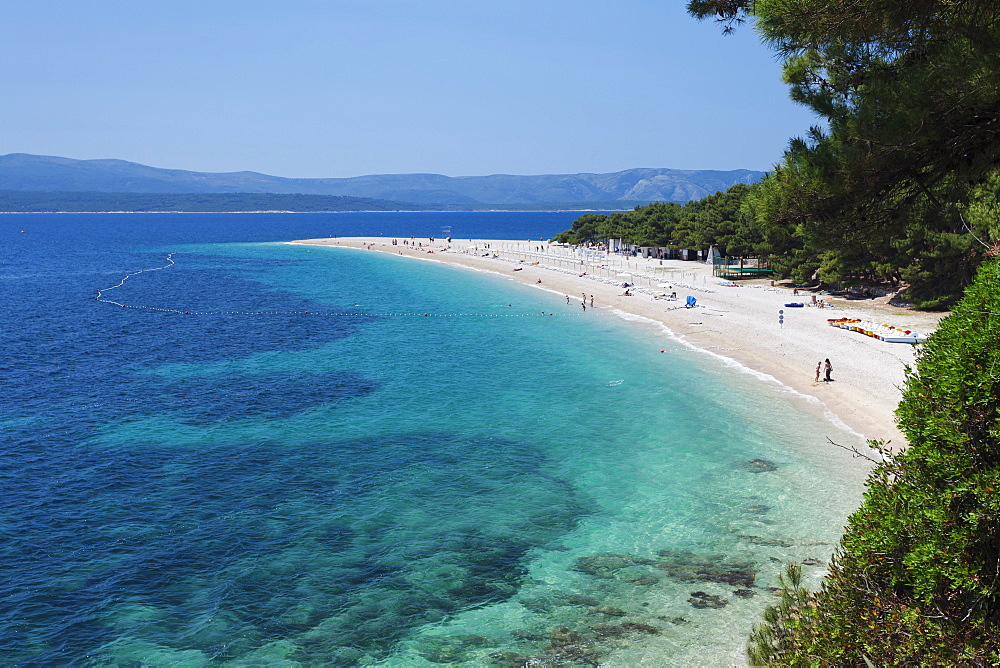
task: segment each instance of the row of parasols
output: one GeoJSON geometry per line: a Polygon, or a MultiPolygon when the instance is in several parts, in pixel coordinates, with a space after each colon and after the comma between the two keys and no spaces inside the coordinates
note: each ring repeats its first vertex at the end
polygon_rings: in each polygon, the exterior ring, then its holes
{"type": "Polygon", "coordinates": [[[885,342],[915,344],[926,340],[926,336],[908,329],[904,329],[886,324],[880,324],[873,321],[848,318],[841,318],[837,319],[828,319],[829,325],[857,332],[885,342]]]}

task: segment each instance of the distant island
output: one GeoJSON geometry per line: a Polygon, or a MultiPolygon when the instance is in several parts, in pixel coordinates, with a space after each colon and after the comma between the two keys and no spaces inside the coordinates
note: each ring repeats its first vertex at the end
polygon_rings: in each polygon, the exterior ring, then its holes
{"type": "Polygon", "coordinates": [[[237,193],[144,193],[0,191],[0,213],[19,213],[72,212],[77,213],[100,212],[309,212],[375,211],[411,211],[438,210],[433,206],[357,197],[283,194],[237,193]]]}
{"type": "Polygon", "coordinates": [[[255,193],[162,193],[31,191],[0,190],[0,213],[26,213],[173,212],[199,213],[218,212],[291,212],[295,213],[369,211],[475,211],[500,209],[522,211],[551,210],[590,211],[606,211],[629,210],[643,203],[637,202],[616,201],[602,202],[575,202],[499,206],[491,205],[439,205],[345,196],[255,193]]]}
{"type": "Polygon", "coordinates": [[[58,211],[307,211],[535,210],[567,209],[622,210],[653,202],[688,202],[725,190],[736,184],[753,184],[764,177],[764,172],[741,169],[728,171],[640,168],[601,174],[501,175],[452,177],[435,174],[389,174],[339,178],[286,178],[251,172],[210,173],[156,168],[121,160],[84,160],[17,153],[0,156],[0,211],[15,212],[58,211]]]}

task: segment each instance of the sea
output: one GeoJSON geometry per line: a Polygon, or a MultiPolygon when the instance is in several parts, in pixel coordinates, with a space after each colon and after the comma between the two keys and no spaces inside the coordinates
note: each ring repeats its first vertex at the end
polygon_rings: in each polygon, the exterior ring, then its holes
{"type": "Polygon", "coordinates": [[[698,351],[661,325],[601,308],[582,311],[563,296],[492,273],[363,250],[290,245],[292,239],[353,236],[539,239],[568,228],[579,212],[220,214],[0,214],[0,462],[0,665],[302,666],[681,666],[745,665],[744,646],[788,563],[801,565],[806,584],[816,587],[863,490],[866,469],[842,446],[861,443],[817,403],[726,358],[724,350],[698,351]]]}

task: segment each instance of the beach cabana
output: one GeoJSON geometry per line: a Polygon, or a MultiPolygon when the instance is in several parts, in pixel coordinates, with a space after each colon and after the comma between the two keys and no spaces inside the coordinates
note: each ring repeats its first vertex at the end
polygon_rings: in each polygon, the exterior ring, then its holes
{"type": "Polygon", "coordinates": [[[713,276],[720,278],[731,280],[754,278],[764,278],[772,276],[774,272],[765,261],[754,257],[719,257],[713,260],[713,276]]]}

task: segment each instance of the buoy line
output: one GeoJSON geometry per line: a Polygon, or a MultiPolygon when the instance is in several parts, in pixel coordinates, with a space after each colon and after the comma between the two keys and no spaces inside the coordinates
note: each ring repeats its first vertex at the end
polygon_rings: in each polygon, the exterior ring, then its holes
{"type": "MultiPolygon", "coordinates": [[[[166,255],[167,265],[128,272],[116,285],[98,290],[93,299],[101,303],[113,305],[117,307],[184,315],[213,316],[238,315],[309,315],[333,317],[433,317],[439,318],[452,317],[471,317],[500,318],[554,316],[553,312],[499,314],[469,313],[453,313],[447,314],[422,312],[377,313],[371,312],[329,312],[301,310],[295,311],[195,311],[144,305],[127,304],[104,297],[104,293],[124,286],[126,280],[139,274],[166,269],[176,265],[172,252],[166,255]]],[[[572,315],[580,316],[582,314],[576,313],[572,315]]]]}

